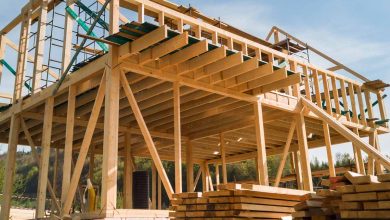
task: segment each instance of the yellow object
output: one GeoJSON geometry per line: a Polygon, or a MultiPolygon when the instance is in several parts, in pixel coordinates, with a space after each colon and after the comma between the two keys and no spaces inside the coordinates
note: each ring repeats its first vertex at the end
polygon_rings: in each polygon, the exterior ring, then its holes
{"type": "Polygon", "coordinates": [[[87,183],[88,197],[88,210],[90,211],[94,211],[95,209],[95,204],[96,194],[92,184],[90,180],[91,179],[87,179],[87,183]]]}

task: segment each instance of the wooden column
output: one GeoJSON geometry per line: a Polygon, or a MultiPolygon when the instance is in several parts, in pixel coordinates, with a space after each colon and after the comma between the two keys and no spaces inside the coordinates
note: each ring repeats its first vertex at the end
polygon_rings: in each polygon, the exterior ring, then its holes
{"type": "Polygon", "coordinates": [[[303,189],[302,174],[301,164],[300,159],[300,155],[299,151],[295,151],[293,152],[294,158],[294,165],[296,177],[297,184],[297,188],[301,190],[303,189]]]}
{"type": "MultiPolygon", "coordinates": [[[[65,13],[64,33],[64,37],[62,55],[62,64],[61,69],[62,73],[63,73],[69,64],[71,57],[72,44],[72,40],[73,20],[69,14],[67,13],[65,13]]],[[[69,8],[73,9],[74,8],[73,5],[74,0],[66,0],[66,4],[69,8]]]]}
{"type": "Polygon", "coordinates": [[[174,107],[174,135],[175,153],[174,151],[175,159],[175,193],[181,193],[182,191],[182,167],[181,146],[181,126],[180,105],[180,84],[176,81],[173,85],[174,107]]]}
{"type": "Polygon", "coordinates": [[[325,122],[323,122],[324,138],[326,147],[328,162],[329,172],[329,176],[331,177],[335,177],[336,175],[333,158],[331,147],[331,139],[330,135],[329,128],[328,124],[325,122]]]}
{"type": "Polygon", "coordinates": [[[36,45],[35,50],[34,67],[33,71],[32,88],[32,93],[35,93],[41,90],[41,81],[43,69],[43,65],[44,51],[46,35],[47,12],[48,8],[48,0],[42,0],[41,3],[40,11],[39,22],[37,26],[36,45]]]}
{"type": "Polygon", "coordinates": [[[138,6],[138,22],[140,23],[144,23],[145,19],[144,21],[145,17],[144,19],[145,15],[145,8],[144,4],[140,3],[138,6]]]}
{"type": "Polygon", "coordinates": [[[49,166],[49,162],[51,142],[52,124],[53,116],[54,98],[50,97],[46,100],[44,113],[45,117],[43,123],[42,141],[41,146],[40,166],[38,184],[37,197],[37,201],[36,218],[43,218],[45,215],[45,208],[46,196],[48,176],[49,166]]]}
{"type": "Polygon", "coordinates": [[[93,184],[94,169],[95,167],[95,146],[91,146],[90,154],[89,159],[89,178],[93,184]]]}
{"type": "Polygon", "coordinates": [[[191,141],[187,141],[186,155],[187,177],[187,192],[193,192],[193,188],[194,188],[193,184],[194,180],[193,155],[192,156],[193,148],[191,141]]]}
{"type": "Polygon", "coordinates": [[[15,80],[13,102],[15,103],[20,99],[22,98],[22,92],[24,85],[24,79],[26,62],[27,60],[29,39],[28,39],[30,31],[31,21],[31,4],[28,4],[27,6],[23,8],[21,14],[22,14],[21,29],[20,31],[19,48],[17,64],[15,80]]]}
{"type": "MultiPolygon", "coordinates": [[[[353,150],[357,173],[359,173],[365,175],[366,171],[365,170],[365,165],[363,160],[362,153],[361,149],[357,147],[353,142],[352,144],[353,150]]],[[[359,132],[357,128],[354,128],[353,130],[356,135],[360,137],[359,132]]]]}
{"type": "Polygon", "coordinates": [[[269,185],[267,164],[266,151],[264,132],[263,117],[262,111],[261,100],[258,100],[254,105],[255,123],[255,127],[257,146],[257,171],[258,181],[260,185],[269,185]]]}
{"type": "Polygon", "coordinates": [[[157,209],[161,210],[162,208],[162,192],[161,179],[158,175],[157,178],[157,192],[158,196],[157,209]]]}
{"type": "Polygon", "coordinates": [[[303,109],[302,109],[300,113],[298,113],[296,121],[297,121],[297,132],[299,148],[301,164],[302,174],[303,189],[306,190],[313,191],[313,187],[311,171],[309,156],[307,140],[306,128],[305,125],[303,109]]]}
{"type": "Polygon", "coordinates": [[[3,189],[3,196],[1,206],[0,215],[0,219],[10,219],[11,200],[13,189],[13,184],[15,172],[16,162],[16,155],[19,136],[20,126],[20,116],[12,114],[11,118],[11,122],[9,135],[8,146],[6,165],[5,169],[7,174],[4,178],[3,189]]]}
{"type": "Polygon", "coordinates": [[[203,192],[205,192],[209,191],[208,179],[206,173],[206,168],[207,164],[205,161],[200,167],[200,168],[202,171],[202,186],[203,192]]]}
{"type": "Polygon", "coordinates": [[[123,196],[123,207],[126,209],[130,209],[133,207],[132,200],[132,193],[133,195],[132,186],[133,162],[131,151],[131,133],[126,133],[124,134],[125,138],[125,145],[124,162],[123,191],[124,189],[123,196]]]}
{"type": "MultiPolygon", "coordinates": [[[[120,68],[118,67],[119,61],[118,55],[119,48],[116,46],[110,46],[108,67],[106,67],[107,72],[105,80],[106,80],[105,100],[104,125],[103,153],[102,176],[102,183],[101,206],[106,210],[116,210],[117,190],[117,174],[118,152],[118,137],[119,115],[119,104],[120,82],[120,68]]],[[[119,0],[111,0],[110,5],[110,35],[119,32],[119,0]]]]}
{"type": "Polygon", "coordinates": [[[152,171],[152,183],[151,181],[152,188],[151,186],[152,190],[150,191],[152,191],[151,200],[152,204],[151,209],[156,209],[157,205],[157,196],[156,198],[157,192],[157,173],[155,165],[152,162],[152,167],[151,165],[152,171]]]}
{"type": "Polygon", "coordinates": [[[67,118],[66,122],[65,141],[64,154],[63,163],[62,186],[61,200],[62,204],[64,203],[68,192],[71,178],[71,168],[73,141],[74,128],[75,114],[76,89],[76,87],[74,86],[70,86],[72,87],[69,87],[68,95],[67,118]]]}
{"type": "MultiPolygon", "coordinates": [[[[367,175],[375,175],[375,161],[372,156],[368,154],[367,171],[367,175]]],[[[376,144],[376,131],[377,133],[376,129],[375,131],[370,133],[369,136],[369,144],[375,148],[376,144]]]]}
{"type": "Polygon", "coordinates": [[[227,184],[227,175],[226,158],[226,152],[225,147],[224,134],[222,133],[220,133],[220,149],[222,165],[222,172],[223,180],[223,184],[227,184]]]}
{"type": "MultiPolygon", "coordinates": [[[[53,178],[52,182],[53,190],[56,194],[57,191],[57,186],[58,178],[57,180],[58,174],[58,162],[59,154],[59,150],[58,145],[55,149],[54,169],[53,174],[53,178]]],[[[53,212],[56,207],[55,206],[55,202],[52,198],[51,203],[51,209],[53,212]]]]}
{"type": "MultiPolygon", "coordinates": [[[[6,43],[6,38],[5,36],[0,34],[0,59],[4,59],[5,53],[5,49],[7,44],[6,43]]],[[[1,82],[3,70],[3,65],[0,65],[0,84],[1,82]]]]}
{"type": "Polygon", "coordinates": [[[220,178],[219,165],[220,164],[216,163],[213,165],[215,166],[215,170],[216,182],[217,188],[220,183],[220,178]]]}

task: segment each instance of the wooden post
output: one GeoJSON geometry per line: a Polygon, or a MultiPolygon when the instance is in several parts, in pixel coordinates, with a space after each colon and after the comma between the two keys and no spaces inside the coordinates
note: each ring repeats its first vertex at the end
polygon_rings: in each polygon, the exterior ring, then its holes
{"type": "Polygon", "coordinates": [[[193,187],[194,178],[193,175],[194,175],[193,162],[193,157],[192,153],[193,151],[193,147],[191,141],[187,141],[186,155],[187,177],[187,192],[193,192],[194,185],[193,187]]]}
{"type": "MultiPolygon", "coordinates": [[[[57,189],[57,185],[58,167],[59,149],[57,146],[55,149],[55,154],[54,167],[52,184],[54,193],[56,193],[57,189]]],[[[51,209],[53,212],[55,208],[56,210],[55,203],[58,201],[51,199],[51,209]]]]}
{"type": "Polygon", "coordinates": [[[130,209],[133,207],[132,202],[132,192],[133,194],[132,187],[132,180],[133,169],[131,149],[131,133],[126,132],[125,134],[124,132],[125,140],[125,144],[124,165],[124,173],[123,182],[124,180],[123,187],[124,192],[123,195],[123,207],[126,209],[130,209]]]}
{"type": "MultiPolygon", "coordinates": [[[[367,175],[375,175],[375,161],[372,156],[368,155],[367,170],[367,175]]],[[[369,144],[374,147],[376,146],[376,131],[377,133],[376,129],[375,131],[370,133],[369,136],[369,144]]]]}
{"type": "Polygon", "coordinates": [[[222,165],[222,172],[223,180],[223,184],[227,184],[227,175],[226,158],[226,152],[225,147],[224,134],[222,133],[220,133],[220,146],[222,165]]]}
{"type": "Polygon", "coordinates": [[[138,22],[140,23],[144,23],[145,19],[144,21],[145,17],[144,19],[145,15],[145,8],[144,4],[140,3],[138,6],[138,22]]]}
{"type": "Polygon", "coordinates": [[[95,146],[91,146],[90,154],[89,159],[89,178],[92,183],[93,183],[94,170],[95,166],[95,146]]]}
{"type": "MultiPolygon", "coordinates": [[[[377,91],[376,95],[377,95],[378,104],[381,117],[381,120],[385,120],[387,118],[387,114],[385,106],[383,101],[382,94],[383,96],[383,91],[379,91],[381,90],[377,91]]],[[[388,123],[387,124],[386,122],[385,127],[388,127],[388,123]]],[[[1,74],[0,72],[0,76],[1,78],[1,74]]]]}
{"type": "Polygon", "coordinates": [[[180,85],[178,82],[174,82],[173,84],[174,108],[174,137],[175,153],[174,151],[175,159],[175,192],[177,193],[181,193],[182,191],[182,172],[181,141],[181,126],[180,105],[180,85]]]}
{"type": "Polygon", "coordinates": [[[152,204],[151,210],[152,209],[156,209],[157,205],[156,195],[157,195],[156,189],[157,185],[157,173],[155,165],[152,162],[152,167],[151,165],[152,171],[152,183],[151,181],[152,187],[151,186],[152,190],[151,200],[152,204]]]}
{"type": "Polygon", "coordinates": [[[294,163],[296,178],[297,184],[297,188],[301,190],[303,189],[302,172],[301,166],[300,155],[299,151],[295,151],[293,152],[294,158],[294,163]]]}
{"type": "Polygon", "coordinates": [[[31,23],[31,12],[32,14],[31,4],[28,4],[27,8],[23,8],[21,13],[22,15],[21,28],[20,33],[19,48],[17,64],[15,80],[13,102],[15,103],[20,99],[22,98],[22,92],[24,85],[24,79],[26,62],[27,60],[29,36],[31,23]]]}
{"type": "Polygon", "coordinates": [[[158,18],[159,26],[164,26],[165,24],[165,18],[164,11],[162,11],[158,13],[158,18]]]}
{"type": "MultiPolygon", "coordinates": [[[[101,207],[105,210],[116,210],[117,194],[117,174],[118,152],[118,137],[119,115],[119,104],[120,82],[120,68],[118,67],[119,61],[118,54],[119,48],[116,46],[110,46],[109,55],[109,63],[107,68],[106,66],[107,73],[105,78],[106,82],[105,98],[104,127],[103,152],[102,175],[101,207]]],[[[110,5],[110,35],[119,32],[119,0],[111,0],[110,5]]]]}
{"type": "Polygon", "coordinates": [[[206,162],[206,176],[208,184],[209,190],[210,191],[214,191],[213,183],[211,178],[209,166],[206,162]]]}
{"type": "Polygon", "coordinates": [[[65,142],[64,153],[63,164],[62,185],[61,202],[64,203],[68,192],[70,183],[71,175],[71,168],[73,141],[74,128],[75,114],[76,91],[76,86],[71,86],[69,87],[68,96],[67,116],[66,123],[65,142]]]}
{"type": "MultiPolygon", "coordinates": [[[[354,156],[356,167],[357,174],[358,173],[365,175],[365,167],[361,151],[353,142],[352,144],[353,148],[354,156]]],[[[353,130],[356,135],[359,136],[359,132],[357,128],[354,128],[353,130]]]]}
{"type": "Polygon", "coordinates": [[[9,219],[10,217],[11,200],[13,189],[13,184],[15,172],[16,162],[16,155],[19,136],[20,124],[20,116],[13,114],[11,117],[11,122],[9,135],[8,146],[6,165],[5,169],[7,174],[4,178],[3,189],[3,195],[0,213],[0,219],[9,219]]]}
{"type": "Polygon", "coordinates": [[[220,179],[219,164],[217,163],[214,164],[215,168],[215,172],[216,180],[217,189],[218,191],[218,186],[220,183],[220,179]]]}
{"type": "Polygon", "coordinates": [[[177,22],[178,24],[178,31],[179,33],[183,33],[184,26],[183,19],[181,18],[179,18],[177,22]]]}
{"type": "Polygon", "coordinates": [[[335,177],[336,175],[333,158],[331,147],[331,140],[329,128],[328,124],[325,122],[323,122],[324,138],[326,147],[328,162],[329,172],[329,176],[331,177],[335,177]]]}
{"type": "Polygon", "coordinates": [[[260,185],[269,185],[267,163],[266,150],[264,133],[263,116],[262,111],[261,100],[258,100],[254,105],[255,123],[255,127],[257,146],[257,171],[258,181],[260,185]]]}
{"type": "MultiPolygon", "coordinates": [[[[72,42],[73,19],[71,17],[68,13],[65,13],[64,33],[63,41],[62,58],[61,71],[63,74],[69,64],[71,58],[72,42]]],[[[69,8],[74,9],[73,4],[74,0],[66,0],[66,4],[69,8]]]]}
{"type": "Polygon", "coordinates": [[[208,183],[208,179],[206,175],[206,168],[207,164],[205,161],[203,164],[202,163],[200,167],[202,174],[202,186],[203,192],[206,192],[210,190],[208,190],[209,186],[208,183]]]}
{"type": "Polygon", "coordinates": [[[313,187],[311,171],[308,149],[306,130],[304,118],[303,108],[298,114],[296,119],[297,123],[297,132],[299,149],[301,162],[302,176],[303,188],[304,190],[313,191],[313,187]]]}
{"type": "Polygon", "coordinates": [[[294,133],[296,125],[296,123],[297,122],[293,121],[290,126],[289,132],[287,138],[286,144],[285,144],[282,156],[279,167],[278,168],[274,184],[275,187],[278,187],[282,176],[283,171],[290,147],[291,143],[294,133]]]}
{"type": "Polygon", "coordinates": [[[40,161],[40,166],[38,183],[37,198],[37,202],[36,217],[41,218],[45,217],[45,208],[46,196],[48,176],[51,141],[52,126],[54,102],[54,97],[50,97],[46,100],[44,113],[45,117],[43,122],[42,143],[42,147],[40,161]]]}
{"type": "Polygon", "coordinates": [[[42,0],[41,3],[40,11],[39,22],[37,26],[37,31],[35,52],[34,63],[33,75],[32,84],[32,93],[35,93],[41,90],[41,81],[43,69],[42,63],[43,65],[44,51],[46,35],[47,12],[48,8],[48,0],[42,0]]]}
{"type": "MultiPolygon", "coordinates": [[[[5,35],[1,35],[0,33],[0,59],[4,59],[5,54],[5,50],[7,43],[6,45],[6,40],[5,35]]],[[[3,65],[0,65],[0,82],[1,84],[1,80],[3,71],[3,65]]]]}
{"type": "Polygon", "coordinates": [[[157,192],[158,196],[157,209],[161,210],[162,208],[162,190],[161,183],[161,179],[157,174],[157,192]]]}

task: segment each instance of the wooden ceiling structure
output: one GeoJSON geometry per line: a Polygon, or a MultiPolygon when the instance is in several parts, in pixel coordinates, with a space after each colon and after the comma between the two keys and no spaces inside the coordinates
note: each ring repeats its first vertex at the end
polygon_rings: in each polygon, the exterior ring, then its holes
{"type": "MultiPolygon", "coordinates": [[[[186,9],[166,1],[132,0],[110,0],[110,38],[95,40],[110,44],[110,51],[87,63],[68,75],[61,85],[54,84],[43,90],[36,89],[27,97],[21,97],[27,51],[19,50],[15,84],[12,106],[0,113],[0,142],[9,144],[7,167],[10,172],[14,170],[16,146],[20,144],[41,148],[39,185],[37,217],[43,217],[47,187],[61,216],[69,214],[76,189],[80,181],[81,170],[88,156],[93,158],[95,154],[103,154],[102,205],[108,211],[116,208],[116,182],[118,157],[124,158],[126,171],[132,172],[132,157],[151,157],[168,196],[182,191],[182,163],[187,163],[188,189],[193,190],[199,177],[194,182],[193,163],[201,166],[203,190],[212,190],[212,181],[208,170],[209,165],[222,166],[223,183],[227,183],[226,164],[256,158],[258,184],[269,185],[266,156],[281,154],[281,164],[274,182],[278,187],[287,156],[293,158],[298,188],[313,191],[308,149],[326,146],[329,163],[329,174],[336,175],[331,150],[331,145],[349,142],[353,143],[358,172],[366,172],[361,154],[362,150],[369,155],[368,173],[381,172],[390,166],[390,162],[380,151],[377,135],[389,132],[383,100],[383,90],[376,90],[361,83],[303,61],[295,57],[272,49],[272,44],[243,32],[231,26],[206,17],[194,9],[186,9]],[[64,156],[62,194],[58,200],[47,179],[48,163],[51,148],[64,149],[64,156]],[[175,161],[175,190],[169,181],[160,160],[175,161]],[[130,21],[119,12],[119,8],[125,8],[137,13],[137,21],[130,21]],[[126,38],[127,42],[118,43],[111,39],[116,37],[126,38]],[[157,22],[153,25],[146,22],[146,17],[151,17],[157,22]],[[136,38],[127,34],[123,29],[137,34],[136,38]],[[72,173],[71,166],[72,155],[76,162],[72,173]],[[361,137],[369,137],[370,143],[363,142],[361,137]]],[[[1,32],[2,52],[3,57],[7,39],[5,34],[20,22],[22,26],[19,48],[27,44],[29,24],[37,18],[44,18],[54,1],[36,0],[25,6],[19,16],[1,32]]],[[[67,21],[64,36],[63,55],[63,66],[66,67],[70,60],[72,22],[67,21]]],[[[131,208],[131,177],[128,173],[125,178],[125,208],[131,208]]],[[[7,217],[10,198],[6,196],[2,205],[1,217],[7,217]]],[[[5,182],[5,194],[12,192],[13,174],[5,182]]],[[[39,53],[34,59],[39,71],[39,53]]],[[[37,47],[43,51],[44,44],[37,41],[37,47]]],[[[37,71],[33,77],[40,77],[37,71]]]]}

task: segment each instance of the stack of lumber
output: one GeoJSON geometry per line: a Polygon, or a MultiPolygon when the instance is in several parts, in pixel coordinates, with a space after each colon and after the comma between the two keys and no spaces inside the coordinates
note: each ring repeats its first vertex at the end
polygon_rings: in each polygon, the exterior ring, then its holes
{"type": "Polygon", "coordinates": [[[334,190],[326,189],[322,189],[314,193],[310,194],[306,196],[307,200],[301,202],[294,206],[295,212],[291,215],[296,219],[336,219],[340,219],[340,215],[339,204],[341,200],[341,193],[334,190]]]}
{"type": "Polygon", "coordinates": [[[350,180],[353,185],[343,186],[338,187],[337,189],[342,195],[342,202],[340,203],[341,217],[347,219],[390,219],[390,174],[384,174],[376,176],[368,175],[363,175],[351,172],[349,172],[344,175],[350,180]]]}
{"type": "Polygon", "coordinates": [[[322,186],[326,186],[330,189],[334,190],[339,186],[349,185],[351,184],[348,179],[344,176],[337,176],[335,177],[330,177],[327,179],[323,179],[321,180],[321,184],[322,186]]]}
{"type": "Polygon", "coordinates": [[[171,209],[175,211],[170,214],[174,219],[215,219],[265,219],[291,219],[291,214],[294,210],[294,206],[304,199],[308,191],[297,190],[249,184],[231,184],[218,185],[218,191],[185,193],[175,194],[174,198],[171,202],[172,206],[171,209]]]}

